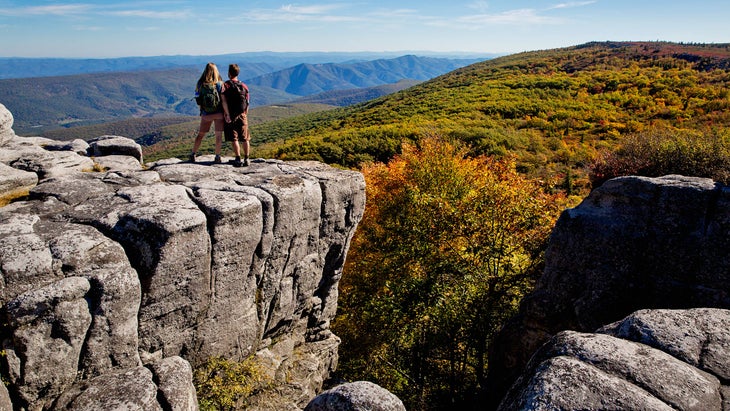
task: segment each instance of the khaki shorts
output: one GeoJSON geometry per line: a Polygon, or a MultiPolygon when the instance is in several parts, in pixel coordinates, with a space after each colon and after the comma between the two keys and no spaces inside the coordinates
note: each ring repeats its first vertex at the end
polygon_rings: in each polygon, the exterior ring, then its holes
{"type": "Polygon", "coordinates": [[[247,114],[242,114],[234,120],[229,123],[225,123],[224,133],[225,137],[225,141],[250,141],[250,136],[248,127],[247,114]]]}
{"type": "Polygon", "coordinates": [[[210,130],[211,124],[215,123],[215,132],[220,132],[224,130],[225,121],[224,123],[223,113],[215,113],[211,114],[205,114],[201,116],[200,124],[199,128],[199,132],[206,133],[210,130]]]}

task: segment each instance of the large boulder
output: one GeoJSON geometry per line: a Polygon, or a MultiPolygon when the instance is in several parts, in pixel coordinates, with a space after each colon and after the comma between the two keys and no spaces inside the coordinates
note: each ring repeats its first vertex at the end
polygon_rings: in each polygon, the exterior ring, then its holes
{"type": "Polygon", "coordinates": [[[727,383],[728,355],[730,348],[730,311],[718,309],[692,309],[688,310],[642,310],[621,321],[602,328],[596,333],[580,333],[572,331],[562,331],[549,340],[531,359],[524,373],[517,381],[500,405],[500,410],[545,410],[552,409],[571,410],[618,409],[727,411],[726,397],[729,387],[720,384],[727,383]]]}
{"type": "Polygon", "coordinates": [[[406,411],[403,403],[393,394],[381,387],[373,383],[365,381],[358,381],[340,385],[323,392],[313,399],[306,407],[303,411],[406,411]]]}
{"type": "Polygon", "coordinates": [[[9,370],[7,390],[0,390],[0,403],[11,401],[15,408],[32,409],[197,409],[191,371],[215,356],[234,361],[255,358],[271,390],[257,393],[259,404],[283,404],[281,409],[301,409],[314,397],[336,366],[339,339],[328,329],[337,305],[337,287],[351,239],[364,210],[365,196],[363,175],[312,162],[287,163],[273,160],[253,160],[248,168],[235,168],[226,164],[191,164],[172,159],[142,165],[140,147],[130,140],[115,136],[96,139],[83,154],[82,144],[64,144],[39,137],[14,137],[0,149],[0,165],[35,178],[23,183],[27,194],[0,208],[0,314],[3,318],[1,370],[9,370]]]}
{"type": "Polygon", "coordinates": [[[555,226],[546,255],[546,266],[535,290],[522,301],[519,312],[496,337],[490,355],[488,393],[491,405],[495,405],[521,372],[534,352],[554,335],[563,330],[592,332],[604,324],[612,323],[639,309],[652,308],[682,308],[705,307],[730,308],[730,259],[724,258],[730,250],[730,190],[708,179],[674,176],[660,178],[624,177],[611,180],[595,190],[577,207],[565,211],[555,226]]]}
{"type": "Polygon", "coordinates": [[[684,310],[640,310],[620,321],[600,328],[597,332],[604,333],[620,338],[641,343],[668,353],[674,357],[714,375],[725,382],[730,381],[730,311],[722,309],[697,308],[684,310]]]}
{"type": "Polygon", "coordinates": [[[89,145],[87,151],[89,155],[94,157],[114,155],[118,155],[132,157],[136,159],[141,163],[143,160],[142,149],[141,145],[126,137],[110,135],[104,135],[87,141],[89,145]]]}

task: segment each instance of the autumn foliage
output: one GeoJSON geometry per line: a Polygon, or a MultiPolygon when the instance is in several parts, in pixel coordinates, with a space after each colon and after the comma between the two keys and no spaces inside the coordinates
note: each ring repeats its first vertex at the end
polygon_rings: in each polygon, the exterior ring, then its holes
{"type": "Polygon", "coordinates": [[[513,161],[486,157],[468,157],[466,149],[432,135],[421,140],[419,146],[404,144],[400,153],[389,162],[366,165],[363,170],[366,179],[368,206],[351,247],[341,284],[340,310],[333,328],[342,339],[340,371],[344,378],[365,379],[378,383],[397,394],[410,410],[441,409],[445,406],[468,402],[486,375],[486,360],[491,336],[514,312],[521,297],[530,290],[542,263],[542,250],[562,203],[562,197],[545,194],[541,186],[517,173],[513,161]]]}
{"type": "Polygon", "coordinates": [[[677,174],[709,178],[730,185],[730,131],[726,129],[694,130],[652,129],[627,136],[620,147],[614,151],[605,152],[592,163],[590,170],[590,177],[594,188],[611,178],[628,175],[637,175],[654,177],[671,174],[677,174]]]}

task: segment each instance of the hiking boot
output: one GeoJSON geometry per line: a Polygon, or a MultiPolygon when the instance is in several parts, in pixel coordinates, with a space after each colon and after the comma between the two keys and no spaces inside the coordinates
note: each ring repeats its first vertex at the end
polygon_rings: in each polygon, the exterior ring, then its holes
{"type": "Polygon", "coordinates": [[[220,155],[216,155],[214,161],[214,163],[218,164],[222,163],[222,161],[220,155]]]}
{"type": "Polygon", "coordinates": [[[234,166],[232,167],[242,167],[243,165],[243,163],[240,158],[237,158],[228,162],[234,166]]]}
{"type": "Polygon", "coordinates": [[[243,162],[243,166],[249,166],[249,159],[247,158],[245,158],[243,162]]]}
{"type": "Polygon", "coordinates": [[[188,159],[189,162],[194,163],[196,160],[196,154],[194,153],[190,153],[188,159]]]}

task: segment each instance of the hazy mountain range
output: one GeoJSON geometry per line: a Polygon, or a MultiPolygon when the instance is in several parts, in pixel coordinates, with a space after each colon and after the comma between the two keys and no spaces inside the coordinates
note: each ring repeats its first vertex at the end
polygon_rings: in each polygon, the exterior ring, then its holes
{"type": "MultiPolygon", "coordinates": [[[[61,76],[19,77],[0,80],[0,100],[15,116],[15,130],[19,135],[37,134],[50,129],[118,120],[133,117],[155,117],[177,115],[198,115],[198,107],[192,99],[194,86],[206,61],[217,61],[224,75],[228,63],[236,60],[236,55],[222,56],[190,56],[88,60],[38,59],[0,59],[0,72],[17,74],[22,65],[27,73],[42,71],[47,74],[60,71],[59,62],[68,62],[67,71],[89,70],[94,72],[61,76]],[[9,68],[7,72],[1,71],[4,63],[9,68]],[[161,68],[166,64],[176,67],[161,68]],[[109,71],[116,68],[129,70],[109,71]]],[[[407,83],[402,83],[398,86],[365,91],[370,88],[392,84],[404,80],[420,82],[487,58],[448,58],[407,55],[394,58],[359,61],[356,53],[319,53],[298,55],[294,53],[270,53],[259,56],[261,61],[241,62],[242,78],[251,88],[252,107],[289,102],[305,98],[310,102],[320,102],[315,95],[322,93],[327,105],[345,105],[386,94],[391,90],[402,89],[407,83]],[[344,59],[349,57],[349,62],[331,63],[300,62],[284,68],[279,67],[297,60],[320,60],[326,57],[344,59]]]]}
{"type": "Polygon", "coordinates": [[[199,70],[208,62],[213,62],[223,68],[232,62],[246,67],[250,77],[302,64],[339,63],[352,63],[383,59],[390,59],[410,54],[426,57],[433,57],[451,59],[468,59],[481,60],[498,56],[495,54],[460,54],[425,52],[249,52],[221,55],[188,55],[83,59],[77,58],[40,58],[0,57],[0,79],[61,76],[68,75],[127,71],[158,70],[185,67],[199,70]]]}

